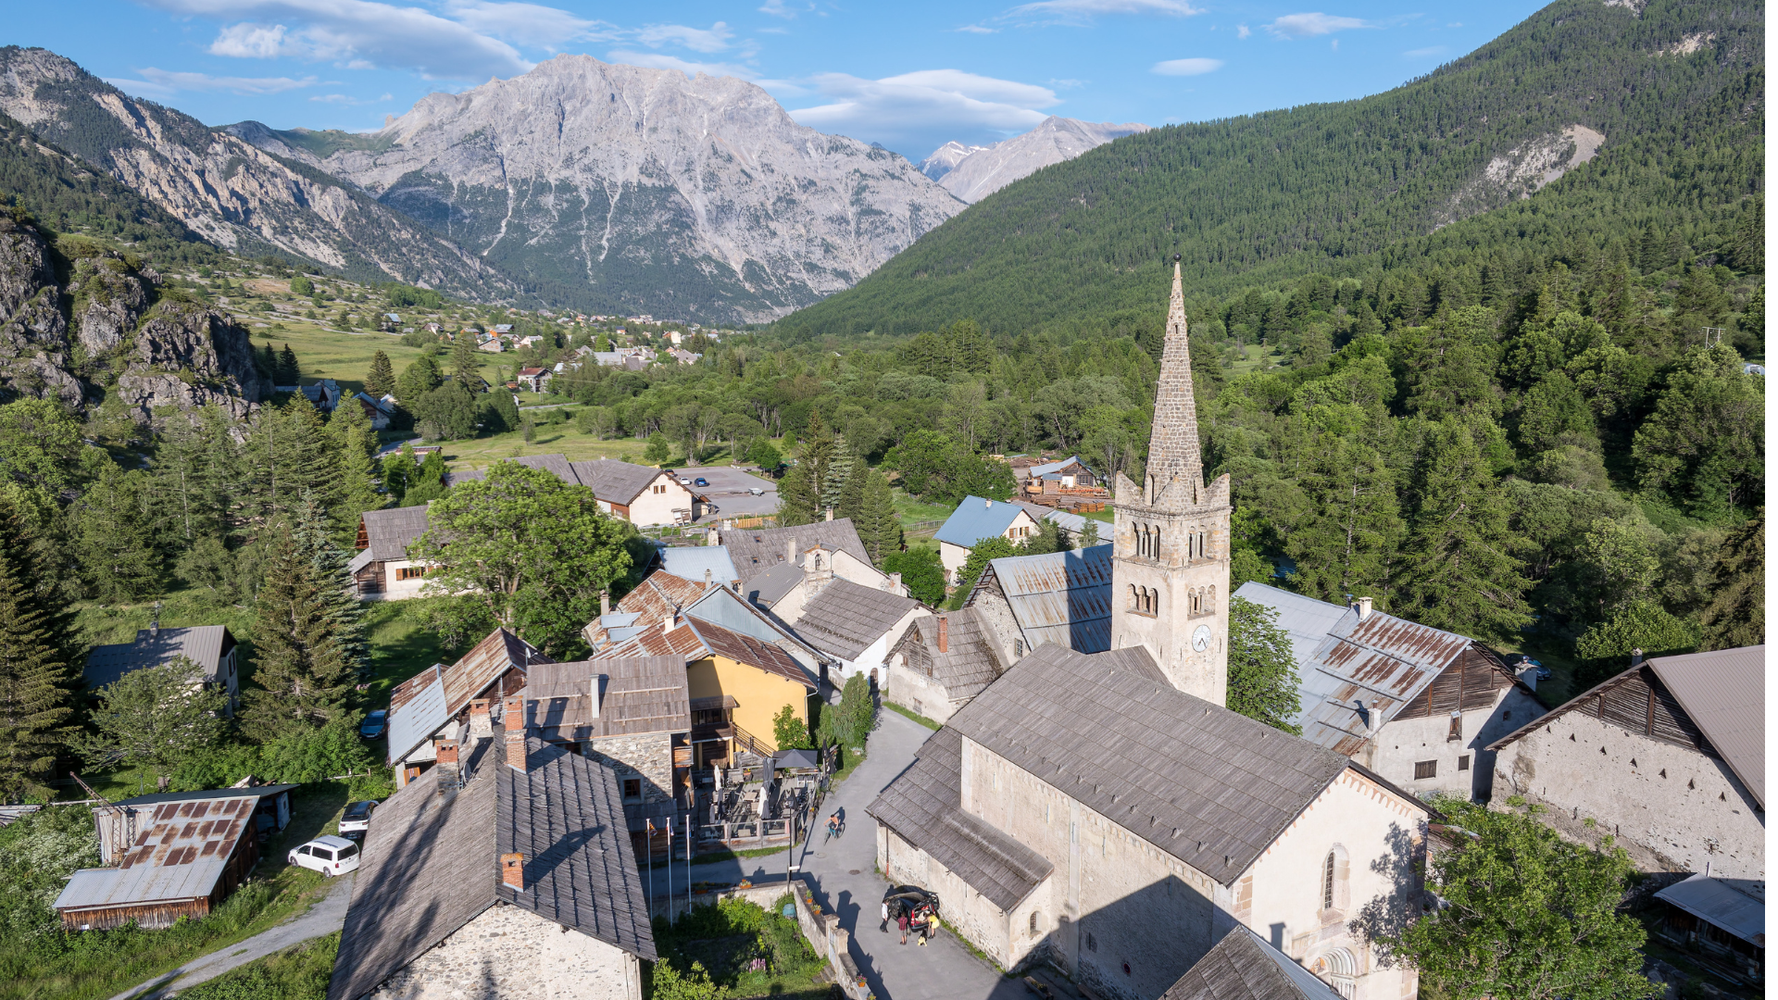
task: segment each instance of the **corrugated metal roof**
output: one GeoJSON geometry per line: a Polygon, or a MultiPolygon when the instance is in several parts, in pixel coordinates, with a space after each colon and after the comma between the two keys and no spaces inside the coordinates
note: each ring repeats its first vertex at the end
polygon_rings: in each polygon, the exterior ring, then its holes
{"type": "Polygon", "coordinates": [[[1023,509],[1035,519],[1052,521],[1069,533],[1070,539],[1077,539],[1085,529],[1088,522],[1086,518],[1080,515],[1041,505],[1022,501],[1014,501],[1016,505],[1023,509]]]}
{"type": "Polygon", "coordinates": [[[1657,892],[1655,896],[1724,930],[1760,948],[1764,948],[1764,882],[1757,880],[1712,878],[1699,873],[1657,892]]]}
{"type": "Polygon", "coordinates": [[[1371,736],[1462,655],[1471,644],[1470,639],[1373,610],[1362,622],[1355,610],[1347,609],[1299,670],[1301,711],[1292,721],[1302,727],[1302,737],[1347,756],[1354,756],[1371,736]]]}
{"type": "Polygon", "coordinates": [[[1236,590],[1235,595],[1278,612],[1276,624],[1289,634],[1294,658],[1300,675],[1317,648],[1349,609],[1344,606],[1322,601],[1254,581],[1247,581],[1236,590]]]}
{"type": "Polygon", "coordinates": [[[1339,1000],[1340,994],[1265,941],[1245,925],[1238,925],[1163,994],[1160,1000],[1339,1000]]]}
{"type": "Polygon", "coordinates": [[[705,593],[700,571],[698,579],[683,578],[661,569],[649,574],[640,584],[619,600],[612,614],[602,616],[589,623],[582,631],[594,651],[599,652],[605,647],[628,638],[613,635],[611,630],[658,625],[664,617],[690,605],[705,593]],[[607,621],[621,614],[633,616],[626,622],[607,621]]]}
{"type": "Polygon", "coordinates": [[[511,669],[524,674],[529,665],[550,663],[554,661],[503,627],[491,633],[449,668],[435,664],[399,685],[390,705],[388,749],[390,764],[407,758],[424,742],[511,669]]]}
{"type": "Polygon", "coordinates": [[[84,676],[89,687],[95,688],[110,684],[133,670],[164,664],[179,656],[185,656],[202,668],[208,676],[214,677],[226,649],[234,645],[234,639],[224,625],[158,629],[158,635],[151,636],[148,629],[138,630],[136,640],[130,643],[97,646],[90,653],[85,666],[84,676]]]}
{"type": "Polygon", "coordinates": [[[670,546],[660,552],[662,571],[684,579],[702,582],[708,569],[714,584],[725,586],[740,578],[726,548],[722,546],[670,546]]]}
{"type": "Polygon", "coordinates": [[[370,561],[398,561],[407,559],[407,549],[427,528],[427,506],[420,505],[407,507],[363,512],[362,521],[368,543],[366,551],[372,554],[370,561]]]}
{"type": "Polygon", "coordinates": [[[192,791],[188,792],[158,792],[116,801],[114,805],[139,807],[173,801],[196,801],[200,800],[245,797],[264,798],[302,787],[298,784],[276,784],[251,787],[192,791]]]}
{"type": "Polygon", "coordinates": [[[54,904],[58,910],[124,906],[200,898],[210,894],[241,837],[253,830],[251,819],[259,797],[243,794],[225,798],[199,798],[157,803],[150,814],[137,819],[142,830],[117,868],[81,870],[75,873],[54,904]]]}
{"type": "Polygon", "coordinates": [[[1648,664],[1763,809],[1765,692],[1764,681],[1764,645],[1648,659],[1648,664]]]}
{"type": "MultiPolygon", "coordinates": [[[[1053,473],[1057,473],[1071,464],[1078,463],[1085,467],[1085,463],[1081,462],[1077,456],[1071,456],[1068,458],[1051,462],[1034,465],[1027,468],[1026,472],[1028,477],[1041,477],[1053,473]]],[[[1092,469],[1088,468],[1089,474],[1092,469]]]]}
{"type": "Polygon", "coordinates": [[[392,765],[396,762],[404,759],[449,721],[450,713],[445,710],[444,687],[439,668],[436,664],[417,678],[422,681],[406,693],[406,700],[398,707],[392,707],[388,717],[388,763],[392,765]]]}
{"type": "Polygon", "coordinates": [[[987,588],[998,586],[1030,647],[1051,643],[1085,653],[1102,652],[1110,648],[1112,556],[1113,545],[1108,543],[1081,549],[1040,555],[1006,557],[991,560],[970,600],[987,588]]]}
{"type": "Polygon", "coordinates": [[[980,540],[1002,535],[1019,515],[1026,512],[1017,503],[996,501],[970,495],[963,500],[934,536],[938,540],[971,549],[980,540]]]}

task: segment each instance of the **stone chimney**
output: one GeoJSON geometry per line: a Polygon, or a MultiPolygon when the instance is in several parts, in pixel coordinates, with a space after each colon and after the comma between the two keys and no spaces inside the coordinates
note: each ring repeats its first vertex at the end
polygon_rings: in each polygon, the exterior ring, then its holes
{"type": "Polygon", "coordinates": [[[786,546],[786,562],[794,565],[796,560],[796,542],[794,536],[787,538],[786,546]]]}
{"type": "Polygon", "coordinates": [[[528,758],[526,732],[523,728],[509,728],[505,729],[505,743],[506,759],[509,766],[522,773],[527,771],[528,758]]]}
{"type": "Polygon", "coordinates": [[[524,873],[524,854],[515,852],[500,855],[501,871],[502,883],[518,892],[522,892],[526,889],[524,873]]]}
{"type": "Polygon", "coordinates": [[[834,509],[830,507],[825,509],[825,521],[833,521],[834,509]]]}
{"type": "Polygon", "coordinates": [[[602,617],[606,615],[610,614],[609,592],[603,589],[600,593],[600,613],[602,617]]]}
{"type": "Polygon", "coordinates": [[[1357,613],[1359,622],[1366,621],[1372,612],[1372,598],[1367,596],[1354,599],[1352,607],[1357,613]]]}
{"type": "Polygon", "coordinates": [[[1644,661],[1644,651],[1639,648],[1633,648],[1630,654],[1630,665],[1632,669],[1641,666],[1644,661]]]}
{"type": "Polygon", "coordinates": [[[478,740],[491,738],[492,732],[491,703],[488,698],[471,699],[469,706],[469,739],[478,740]]]}
{"type": "Polygon", "coordinates": [[[521,695],[512,695],[505,698],[503,702],[503,724],[507,730],[522,730],[526,727],[524,699],[521,695]]]}
{"type": "Polygon", "coordinates": [[[439,795],[446,794],[458,788],[460,783],[460,760],[459,745],[455,740],[434,739],[438,788],[439,795]]]}
{"type": "Polygon", "coordinates": [[[948,653],[948,617],[940,614],[937,621],[937,648],[940,653],[948,653]]]}

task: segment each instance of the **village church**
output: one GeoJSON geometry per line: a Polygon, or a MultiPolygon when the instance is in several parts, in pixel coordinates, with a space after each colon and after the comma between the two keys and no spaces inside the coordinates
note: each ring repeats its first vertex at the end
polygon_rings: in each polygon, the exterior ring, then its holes
{"type": "Polygon", "coordinates": [[[1141,485],[1119,476],[1115,501],[1111,649],[1093,656],[1048,643],[1026,656],[954,714],[867,810],[877,819],[878,864],[890,881],[919,883],[939,894],[951,924],[1007,970],[1050,961],[1103,997],[1158,999],[1228,933],[1243,925],[1350,999],[1398,1000],[1416,995],[1416,974],[1382,959],[1371,937],[1396,931],[1422,904],[1414,863],[1422,857],[1429,812],[1418,800],[1343,755],[1227,709],[1230,479],[1204,483],[1179,264],[1176,259],[1147,469],[1141,485]]]}

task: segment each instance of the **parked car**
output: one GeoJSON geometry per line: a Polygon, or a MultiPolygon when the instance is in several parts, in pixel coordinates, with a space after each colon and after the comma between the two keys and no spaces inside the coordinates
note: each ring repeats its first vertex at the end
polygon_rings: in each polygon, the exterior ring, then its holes
{"type": "Polygon", "coordinates": [[[752,487],[747,490],[751,495],[758,496],[762,496],[764,491],[763,488],[757,487],[752,487]]]}
{"type": "Polygon", "coordinates": [[[683,486],[691,486],[692,484],[691,480],[681,477],[676,481],[683,486]]]}
{"type": "Polygon", "coordinates": [[[706,488],[710,485],[708,481],[705,477],[699,477],[694,480],[692,485],[702,488],[706,488]]]}
{"type": "Polygon", "coordinates": [[[348,804],[339,823],[339,833],[349,839],[356,839],[365,835],[374,809],[380,804],[376,800],[367,800],[348,804]]]}
{"type": "Polygon", "coordinates": [[[287,859],[290,864],[319,872],[325,877],[331,877],[357,870],[361,861],[359,847],[351,841],[339,836],[325,835],[305,843],[289,852],[287,859]]]}
{"type": "Polygon", "coordinates": [[[387,727],[387,710],[379,709],[369,713],[361,724],[359,732],[362,739],[376,739],[382,737],[387,727]]]}

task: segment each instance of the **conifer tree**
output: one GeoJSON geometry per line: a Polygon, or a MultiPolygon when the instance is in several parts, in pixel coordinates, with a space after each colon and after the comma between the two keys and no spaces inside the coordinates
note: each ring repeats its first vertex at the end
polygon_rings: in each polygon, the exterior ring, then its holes
{"type": "Polygon", "coordinates": [[[820,492],[815,482],[810,467],[804,463],[793,466],[785,474],[778,484],[779,506],[777,512],[777,524],[782,527],[796,526],[812,523],[820,519],[820,492]]]}
{"type": "Polygon", "coordinates": [[[835,454],[824,477],[822,492],[822,507],[835,509],[835,517],[853,517],[858,513],[863,496],[865,464],[841,439],[836,441],[835,454]]]}
{"type": "Polygon", "coordinates": [[[298,508],[274,528],[265,581],[258,594],[254,635],[256,648],[253,688],[246,693],[241,725],[254,738],[264,743],[301,726],[320,725],[344,712],[351,687],[361,676],[366,654],[359,606],[350,591],[345,556],[330,538],[326,512],[312,492],[304,496],[298,508]]]}
{"type": "Polygon", "coordinates": [[[300,384],[301,370],[295,354],[287,343],[283,347],[278,359],[276,378],[276,385],[292,386],[300,384]]]}
{"type": "Polygon", "coordinates": [[[59,647],[58,636],[67,633],[67,624],[45,607],[30,585],[31,560],[22,543],[27,533],[21,518],[0,508],[0,802],[14,802],[25,796],[42,794],[57,755],[72,733],[71,669],[64,651],[59,647]]]}
{"type": "Polygon", "coordinates": [[[1394,603],[1400,616],[1437,628],[1484,637],[1510,636],[1531,620],[1523,596],[1529,585],[1514,554],[1516,534],[1509,523],[1509,508],[1503,486],[1495,479],[1469,428],[1456,421],[1447,421],[1434,427],[1414,475],[1414,508],[1410,532],[1402,552],[1402,571],[1394,603]]]}
{"type": "Polygon", "coordinates": [[[1713,599],[1701,614],[1704,649],[1711,650],[1765,644],[1764,597],[1764,518],[1762,514],[1730,532],[1717,554],[1711,569],[1713,599]]]}
{"type": "Polygon", "coordinates": [[[1387,606],[1390,573],[1406,528],[1400,516],[1395,479],[1378,452],[1364,444],[1323,434],[1300,483],[1309,502],[1286,540],[1285,551],[1297,563],[1292,582],[1301,593],[1344,606],[1348,595],[1371,596],[1387,606]]]}
{"type": "Polygon", "coordinates": [[[394,392],[395,380],[391,361],[384,351],[378,350],[375,354],[365,380],[365,390],[367,394],[379,398],[385,394],[394,392]]]}
{"type": "Polygon", "coordinates": [[[453,343],[451,353],[451,376],[472,392],[480,391],[480,373],[483,363],[483,359],[476,343],[475,335],[466,330],[458,333],[453,343]]]}
{"type": "Polygon", "coordinates": [[[76,550],[90,592],[105,602],[129,601],[154,592],[164,580],[165,560],[156,526],[160,519],[154,508],[154,492],[149,474],[142,469],[124,470],[107,460],[97,481],[90,485],[75,504],[76,550]]]}
{"type": "Polygon", "coordinates": [[[861,474],[853,477],[863,481],[862,492],[857,513],[844,515],[853,518],[855,527],[866,550],[876,567],[883,568],[888,556],[900,550],[902,545],[902,531],[898,515],[894,506],[892,490],[885,476],[875,469],[861,469],[861,474]]]}
{"type": "Polygon", "coordinates": [[[338,466],[336,501],[331,512],[335,525],[348,532],[354,531],[363,512],[381,508],[387,499],[378,490],[378,462],[376,458],[376,434],[362,407],[354,400],[345,400],[326,425],[332,452],[337,456],[338,466]]]}
{"type": "Polygon", "coordinates": [[[293,511],[306,490],[315,492],[327,508],[334,508],[340,487],[336,459],[321,416],[307,397],[298,392],[282,407],[263,407],[255,414],[247,442],[245,460],[249,474],[248,485],[257,519],[269,519],[293,511]]]}

